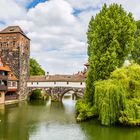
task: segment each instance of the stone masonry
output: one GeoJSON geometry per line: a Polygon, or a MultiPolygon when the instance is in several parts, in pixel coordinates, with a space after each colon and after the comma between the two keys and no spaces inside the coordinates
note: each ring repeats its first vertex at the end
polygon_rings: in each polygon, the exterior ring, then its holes
{"type": "Polygon", "coordinates": [[[27,81],[29,77],[29,64],[30,46],[30,40],[21,29],[19,26],[9,26],[0,32],[0,54],[2,59],[11,69],[15,75],[18,80],[18,88],[19,100],[25,100],[27,97],[27,92],[28,94],[27,87],[27,81]]]}

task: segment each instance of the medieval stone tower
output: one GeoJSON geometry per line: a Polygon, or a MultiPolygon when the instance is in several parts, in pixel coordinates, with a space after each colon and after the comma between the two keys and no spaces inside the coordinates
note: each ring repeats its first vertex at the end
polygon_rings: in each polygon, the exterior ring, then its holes
{"type": "Polygon", "coordinates": [[[1,57],[5,63],[9,66],[17,78],[18,80],[18,88],[19,100],[23,100],[26,99],[27,95],[27,81],[29,77],[29,64],[30,46],[30,40],[21,29],[19,26],[9,26],[0,32],[0,53],[1,57]]]}

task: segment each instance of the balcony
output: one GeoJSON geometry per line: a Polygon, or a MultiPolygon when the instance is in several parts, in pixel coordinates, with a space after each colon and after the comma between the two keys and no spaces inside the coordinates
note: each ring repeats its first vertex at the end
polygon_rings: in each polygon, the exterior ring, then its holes
{"type": "Polygon", "coordinates": [[[16,95],[6,95],[5,98],[6,101],[11,100],[17,100],[18,99],[18,95],[14,94],[16,95]]]}
{"type": "Polygon", "coordinates": [[[8,76],[6,75],[0,75],[0,80],[7,80],[8,78],[8,76]]]}
{"type": "Polygon", "coordinates": [[[6,91],[7,90],[7,86],[5,85],[0,85],[0,91],[6,91]]]}
{"type": "Polygon", "coordinates": [[[11,87],[8,86],[8,91],[17,91],[17,86],[11,87]]]}

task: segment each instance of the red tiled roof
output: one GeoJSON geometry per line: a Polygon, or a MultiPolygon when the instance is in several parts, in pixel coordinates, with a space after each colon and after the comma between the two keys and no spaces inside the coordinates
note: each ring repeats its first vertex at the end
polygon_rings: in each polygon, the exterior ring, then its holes
{"type": "Polygon", "coordinates": [[[3,71],[9,71],[7,72],[11,71],[9,67],[7,66],[0,66],[0,70],[3,71]]]}
{"type": "Polygon", "coordinates": [[[83,65],[85,66],[89,66],[89,64],[87,63],[85,64],[83,65]]]}
{"type": "Polygon", "coordinates": [[[13,81],[17,81],[18,80],[15,75],[14,75],[12,71],[10,72],[9,72],[8,76],[8,80],[13,81]]]}
{"type": "Polygon", "coordinates": [[[17,80],[17,79],[11,70],[10,67],[2,62],[1,57],[0,60],[0,70],[3,71],[7,71],[8,73],[8,80],[18,81],[17,80]]]}
{"type": "Polygon", "coordinates": [[[11,71],[9,67],[2,62],[2,61],[0,57],[0,70],[3,71],[11,71]]]}
{"type": "Polygon", "coordinates": [[[69,82],[83,82],[85,80],[85,76],[79,75],[49,75],[47,76],[32,76],[29,78],[29,82],[66,82],[64,81],[69,82]]]}

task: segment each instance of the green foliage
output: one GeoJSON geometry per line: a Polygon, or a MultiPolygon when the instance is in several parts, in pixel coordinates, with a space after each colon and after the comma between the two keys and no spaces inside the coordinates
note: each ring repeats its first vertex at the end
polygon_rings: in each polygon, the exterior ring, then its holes
{"type": "Polygon", "coordinates": [[[129,13],[127,14],[121,6],[122,5],[113,4],[108,7],[105,4],[99,14],[97,14],[95,18],[96,19],[92,18],[89,24],[89,27],[87,35],[88,41],[88,47],[89,63],[92,68],[94,72],[94,80],[100,80],[107,79],[110,75],[111,72],[117,67],[119,67],[123,65],[124,61],[128,55],[131,51],[134,43],[134,35],[136,28],[136,24],[131,14],[129,13]]]}
{"type": "Polygon", "coordinates": [[[47,93],[43,93],[42,90],[38,89],[34,90],[33,90],[30,96],[30,100],[48,100],[49,99],[49,95],[47,93]]]}
{"type": "Polygon", "coordinates": [[[140,20],[138,21],[136,21],[137,29],[135,33],[135,40],[134,47],[131,53],[131,57],[129,57],[133,60],[135,61],[133,62],[140,64],[140,20]]]}
{"type": "MultiPolygon", "coordinates": [[[[86,87],[83,101],[82,103],[78,103],[77,108],[78,116],[88,118],[88,114],[90,111],[92,115],[99,115],[99,120],[101,120],[101,123],[105,125],[109,125],[116,122],[120,113],[121,112],[117,111],[123,109],[124,105],[125,94],[127,93],[126,88],[122,88],[128,83],[127,78],[124,80],[116,80],[116,78],[112,78],[106,81],[110,76],[111,72],[123,65],[124,61],[128,56],[132,50],[134,43],[134,36],[136,29],[136,24],[133,18],[131,13],[125,12],[121,5],[111,4],[108,8],[105,4],[99,14],[97,14],[95,18],[92,18],[89,24],[89,28],[87,33],[88,43],[89,68],[88,75],[86,82],[86,87]],[[124,85],[121,83],[124,82],[124,85]]],[[[132,87],[136,84],[132,82],[132,87]]],[[[126,76],[123,72],[122,76],[126,76]]],[[[120,73],[118,76],[121,76],[120,73]]]]}
{"type": "Polygon", "coordinates": [[[30,59],[30,74],[31,76],[38,75],[45,75],[45,72],[38,63],[35,59],[31,58],[30,59]]]}
{"type": "Polygon", "coordinates": [[[140,123],[140,66],[135,64],[130,66],[115,70],[115,71],[111,74],[110,79],[96,82],[95,85],[95,91],[94,100],[97,114],[99,115],[99,119],[103,125],[110,125],[119,122],[123,124],[130,125],[139,125],[140,123]]]}
{"type": "Polygon", "coordinates": [[[88,118],[90,118],[97,115],[96,114],[95,111],[96,113],[95,108],[96,107],[91,108],[89,108],[91,107],[82,100],[78,100],[76,104],[76,109],[77,117],[77,121],[82,121],[88,118]]]}
{"type": "Polygon", "coordinates": [[[41,90],[39,89],[35,89],[37,90],[32,91],[32,93],[30,97],[30,100],[33,100],[42,99],[41,90]]]}
{"type": "Polygon", "coordinates": [[[136,24],[133,18],[131,13],[126,13],[123,8],[119,5],[115,4],[113,4],[108,7],[105,4],[99,14],[98,13],[94,19],[93,16],[89,24],[89,28],[87,34],[88,41],[88,45],[89,65],[90,65],[88,75],[86,82],[86,86],[85,95],[84,97],[86,101],[92,105],[94,104],[94,91],[95,91],[94,87],[94,83],[95,81],[107,79],[110,75],[110,73],[116,69],[118,67],[122,66],[126,57],[130,54],[131,51],[134,43],[134,35],[136,28],[136,24]]]}
{"type": "Polygon", "coordinates": [[[88,76],[86,80],[86,86],[84,95],[84,99],[86,102],[86,103],[91,105],[92,107],[93,103],[93,99],[94,87],[94,76],[92,68],[90,67],[88,71],[88,76]]]}

